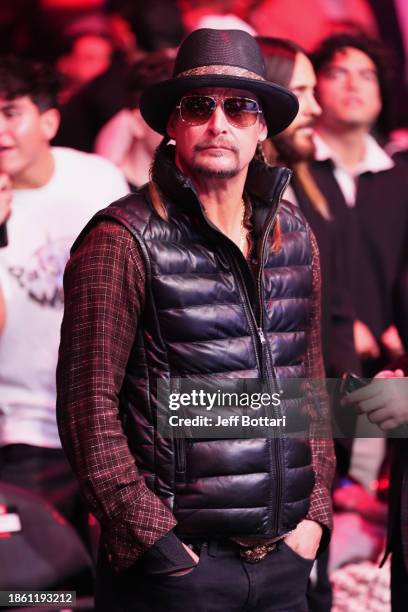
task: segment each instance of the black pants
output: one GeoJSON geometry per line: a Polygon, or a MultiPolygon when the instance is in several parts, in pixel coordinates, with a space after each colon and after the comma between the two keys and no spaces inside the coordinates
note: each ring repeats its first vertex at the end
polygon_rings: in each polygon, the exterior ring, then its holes
{"type": "Polygon", "coordinates": [[[319,557],[317,560],[317,582],[314,584],[309,584],[307,595],[307,599],[310,612],[330,612],[332,605],[332,589],[328,574],[329,548],[327,548],[319,557]]]}
{"type": "Polygon", "coordinates": [[[97,575],[96,612],[279,612],[303,612],[307,611],[306,590],[309,576],[313,562],[300,557],[283,542],[263,560],[254,564],[247,563],[240,557],[238,547],[228,543],[210,542],[202,546],[198,565],[188,574],[180,577],[143,575],[142,571],[135,568],[117,576],[107,564],[104,554],[101,554],[97,575]]]}

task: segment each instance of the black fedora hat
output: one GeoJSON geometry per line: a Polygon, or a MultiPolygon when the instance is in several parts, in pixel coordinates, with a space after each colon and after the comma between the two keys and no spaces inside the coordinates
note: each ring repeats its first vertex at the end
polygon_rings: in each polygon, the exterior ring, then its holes
{"type": "Polygon", "coordinates": [[[203,87],[215,87],[245,89],[254,93],[260,101],[268,129],[268,136],[273,136],[284,130],[294,119],[298,110],[298,100],[290,91],[266,80],[266,73],[262,54],[254,37],[244,31],[234,30],[199,29],[192,32],[183,42],[178,51],[172,79],[157,83],[147,88],[142,95],[140,105],[141,114],[150,127],[161,134],[165,134],[169,117],[182,96],[193,89],[203,87]]]}

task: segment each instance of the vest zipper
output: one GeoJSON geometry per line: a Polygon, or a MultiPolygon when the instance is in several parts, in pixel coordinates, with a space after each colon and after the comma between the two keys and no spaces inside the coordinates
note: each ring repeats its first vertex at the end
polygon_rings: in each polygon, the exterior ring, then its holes
{"type": "MultiPolygon", "coordinates": [[[[276,375],[273,367],[270,367],[269,360],[270,356],[268,347],[264,332],[264,308],[262,286],[262,273],[264,262],[265,250],[267,239],[276,220],[279,206],[284,192],[289,182],[291,174],[288,174],[279,191],[277,205],[273,215],[270,219],[263,235],[260,250],[259,269],[257,281],[258,298],[259,306],[259,323],[258,334],[261,344],[263,362],[265,366],[268,387],[272,386],[272,393],[277,392],[276,375]]],[[[274,525],[274,534],[278,533],[279,528],[283,487],[281,438],[281,428],[279,427],[273,430],[274,444],[274,455],[276,470],[276,493],[274,525]]],[[[276,407],[276,415],[278,419],[281,415],[280,410],[276,407]]],[[[271,445],[271,440],[268,439],[268,444],[271,445]]]]}
{"type": "MultiPolygon", "coordinates": [[[[249,317],[249,321],[259,340],[261,348],[261,363],[257,350],[255,351],[258,370],[262,378],[266,374],[267,383],[269,388],[272,388],[272,393],[277,391],[275,371],[269,366],[269,352],[267,343],[264,332],[264,308],[262,290],[262,273],[267,239],[276,220],[279,206],[284,192],[289,182],[291,173],[286,176],[278,193],[276,209],[269,220],[263,235],[260,248],[260,263],[257,281],[257,293],[259,308],[259,326],[251,305],[243,276],[239,266],[235,265],[239,275],[243,289],[245,299],[244,303],[244,307],[249,317]]],[[[274,432],[274,455],[276,470],[276,486],[274,526],[273,532],[277,535],[279,527],[281,508],[280,509],[283,487],[281,445],[280,441],[281,429],[277,428],[274,432]]],[[[281,413],[276,408],[276,415],[278,419],[281,415],[281,413]]],[[[269,449],[272,441],[268,439],[269,449]]]]}

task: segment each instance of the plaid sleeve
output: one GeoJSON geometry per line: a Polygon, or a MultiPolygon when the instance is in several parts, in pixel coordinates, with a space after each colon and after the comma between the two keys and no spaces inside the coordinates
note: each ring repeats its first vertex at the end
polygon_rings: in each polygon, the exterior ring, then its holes
{"type": "Polygon", "coordinates": [[[317,243],[314,235],[310,231],[313,256],[312,270],[313,278],[313,295],[311,313],[311,319],[306,360],[306,377],[315,382],[315,399],[318,403],[318,417],[312,419],[310,431],[310,439],[312,454],[313,467],[315,475],[315,484],[311,497],[310,507],[307,518],[321,524],[323,528],[323,533],[321,549],[328,543],[332,526],[332,513],[331,490],[335,467],[335,459],[333,441],[331,436],[329,400],[325,387],[325,377],[321,346],[321,284],[319,254],[317,243]]]}
{"type": "Polygon", "coordinates": [[[103,540],[113,566],[118,570],[129,568],[144,552],[170,532],[177,522],[172,513],[147,486],[135,463],[122,428],[118,410],[118,397],[136,330],[136,323],[143,307],[144,295],[144,267],[137,245],[128,231],[114,222],[103,221],[91,230],[69,261],[64,277],[65,309],[61,332],[61,340],[57,373],[57,417],[62,444],[80,484],[82,492],[91,510],[101,523],[103,540]]]}

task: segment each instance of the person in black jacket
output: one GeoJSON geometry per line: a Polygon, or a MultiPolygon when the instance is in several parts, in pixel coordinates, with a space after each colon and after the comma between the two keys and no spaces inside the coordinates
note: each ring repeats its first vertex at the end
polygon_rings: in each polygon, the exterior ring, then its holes
{"type": "Polygon", "coordinates": [[[299,205],[316,237],[319,249],[322,281],[322,341],[326,375],[330,377],[340,377],[345,372],[359,372],[359,362],[355,352],[353,335],[354,313],[345,275],[345,268],[342,255],[343,241],[348,228],[348,211],[344,210],[335,221],[330,209],[330,203],[319,189],[309,171],[309,163],[314,159],[313,126],[322,112],[314,96],[316,79],[312,65],[304,49],[292,41],[276,38],[259,37],[258,41],[265,59],[268,78],[279,85],[289,88],[299,99],[299,112],[296,118],[285,131],[264,143],[265,156],[270,163],[290,167],[293,172],[291,183],[285,193],[285,198],[299,205]]]}
{"type": "Polygon", "coordinates": [[[148,184],[100,212],[77,238],[65,275],[65,308],[57,376],[59,425],[62,442],[90,507],[102,524],[96,610],[193,611],[305,611],[307,581],[316,553],[328,544],[331,525],[330,493],[334,462],[332,443],[327,429],[328,401],[322,381],[312,395],[306,379],[324,379],[320,337],[320,270],[317,244],[299,208],[281,200],[291,174],[287,168],[272,168],[257,158],[258,144],[288,127],[299,107],[294,94],[266,80],[263,59],[255,39],[243,31],[200,29],[185,39],[178,53],[172,78],[147,88],[139,105],[144,120],[165,138],[158,148],[148,184]],[[205,413],[210,422],[191,438],[161,429],[164,420],[171,428],[178,413],[177,403],[185,378],[199,386],[244,383],[249,391],[265,381],[268,389],[281,389],[286,399],[275,406],[272,413],[289,417],[295,428],[291,437],[268,422],[266,428],[240,437],[234,427],[218,438],[212,430],[211,409],[205,413]],[[159,393],[163,383],[171,385],[169,402],[159,393]],[[310,426],[299,425],[312,415],[310,426]],[[291,417],[301,417],[297,426],[291,417]]]}
{"type": "Polygon", "coordinates": [[[356,350],[361,357],[364,376],[373,375],[391,359],[396,358],[408,347],[408,329],[406,313],[408,306],[408,181],[405,166],[391,159],[372,136],[371,131],[383,120],[388,107],[387,84],[387,58],[379,42],[349,35],[337,35],[325,40],[312,57],[317,76],[317,98],[322,109],[316,128],[318,133],[315,138],[316,158],[312,165],[312,172],[321,190],[329,200],[335,220],[348,209],[350,216],[349,228],[344,242],[343,251],[352,299],[357,318],[354,328],[356,350]]]}

